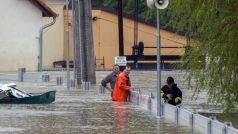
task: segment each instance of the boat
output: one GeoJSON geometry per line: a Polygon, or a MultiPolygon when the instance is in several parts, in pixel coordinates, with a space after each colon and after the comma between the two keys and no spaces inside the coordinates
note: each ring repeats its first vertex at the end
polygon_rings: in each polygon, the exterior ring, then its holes
{"type": "Polygon", "coordinates": [[[56,91],[50,91],[43,93],[28,93],[24,91],[17,88],[15,83],[11,83],[9,84],[0,84],[0,104],[49,104],[55,101],[55,99],[56,91]]]}

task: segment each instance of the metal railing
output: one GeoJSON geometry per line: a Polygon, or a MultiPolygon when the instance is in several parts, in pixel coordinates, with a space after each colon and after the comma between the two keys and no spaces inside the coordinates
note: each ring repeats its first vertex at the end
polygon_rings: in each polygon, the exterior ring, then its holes
{"type": "MultiPolygon", "coordinates": [[[[181,106],[175,106],[168,104],[162,102],[162,113],[163,117],[169,120],[178,124],[178,125],[192,127],[190,128],[199,131],[203,133],[212,134],[238,134],[238,130],[233,127],[232,127],[231,123],[227,122],[223,123],[219,122],[215,117],[211,117],[209,118],[192,111],[181,106]]],[[[133,103],[138,105],[143,108],[153,113],[156,113],[156,103],[156,99],[152,99],[152,97],[148,95],[143,94],[139,91],[131,91],[130,94],[129,101],[133,103]]]]}

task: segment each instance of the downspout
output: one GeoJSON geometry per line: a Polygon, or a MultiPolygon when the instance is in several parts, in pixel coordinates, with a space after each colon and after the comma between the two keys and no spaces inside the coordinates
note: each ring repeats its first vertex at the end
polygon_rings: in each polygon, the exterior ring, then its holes
{"type": "Polygon", "coordinates": [[[38,51],[39,49],[38,55],[39,53],[38,58],[38,72],[42,72],[43,57],[42,54],[43,56],[43,30],[55,24],[56,20],[56,17],[59,15],[53,17],[53,21],[52,22],[45,25],[41,27],[41,28],[39,32],[39,48],[38,51]]]}

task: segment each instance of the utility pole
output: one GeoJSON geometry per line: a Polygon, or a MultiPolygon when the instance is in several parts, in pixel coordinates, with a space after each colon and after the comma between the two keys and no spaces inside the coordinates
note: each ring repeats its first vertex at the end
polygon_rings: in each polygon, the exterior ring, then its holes
{"type": "MultiPolygon", "coordinates": [[[[123,30],[123,0],[117,0],[118,2],[118,31],[119,47],[119,56],[124,56],[124,45],[123,30]]],[[[120,67],[120,71],[123,71],[123,67],[120,67]]]]}
{"type": "Polygon", "coordinates": [[[77,84],[77,85],[81,85],[82,83],[82,65],[81,60],[82,62],[81,55],[81,40],[80,19],[79,20],[80,13],[80,9],[79,0],[72,0],[76,3],[74,3],[75,13],[75,28],[74,26],[75,34],[74,36],[75,40],[75,71],[76,75],[75,77],[77,84]]]}
{"type": "Polygon", "coordinates": [[[82,81],[86,82],[90,82],[93,84],[97,83],[96,82],[95,69],[94,49],[93,41],[92,22],[92,13],[91,0],[79,0],[79,9],[80,15],[79,13],[80,27],[80,35],[81,45],[80,50],[81,48],[81,71],[82,81]]]}

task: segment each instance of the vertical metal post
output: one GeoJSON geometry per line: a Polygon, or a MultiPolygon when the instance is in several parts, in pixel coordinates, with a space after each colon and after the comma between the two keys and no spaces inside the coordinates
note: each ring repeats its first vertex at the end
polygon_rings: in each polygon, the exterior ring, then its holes
{"type": "Polygon", "coordinates": [[[149,96],[148,101],[148,109],[150,113],[152,110],[152,100],[151,96],[149,96]]]}
{"type": "Polygon", "coordinates": [[[161,76],[160,61],[160,18],[159,13],[160,15],[159,9],[157,9],[157,116],[161,117],[162,116],[161,112],[162,114],[161,107],[161,99],[160,95],[161,87],[161,76]]]}
{"type": "Polygon", "coordinates": [[[83,68],[82,64],[83,66],[82,51],[82,46],[81,33],[82,35],[81,30],[81,19],[80,21],[81,15],[81,11],[80,0],[77,0],[77,4],[78,4],[77,8],[78,12],[77,21],[78,19],[77,23],[78,22],[77,26],[78,34],[78,50],[79,48],[78,53],[80,53],[76,55],[78,55],[77,59],[78,57],[78,61],[80,65],[80,73],[81,77],[80,75],[81,79],[80,77],[81,82],[78,81],[79,79],[78,80],[79,76],[79,69],[77,72],[77,81],[78,83],[82,83],[83,79],[83,68]]]}
{"type": "Polygon", "coordinates": [[[43,58],[42,54],[43,56],[42,52],[43,54],[42,50],[43,52],[42,48],[43,50],[42,46],[43,42],[42,44],[43,40],[42,37],[43,39],[43,31],[42,33],[40,29],[39,43],[39,47],[38,50],[39,48],[38,62],[38,72],[42,72],[42,65],[43,61],[41,60],[43,59],[42,56],[43,58]]]}
{"type": "Polygon", "coordinates": [[[73,61],[74,65],[74,79],[76,84],[77,82],[77,74],[76,59],[77,55],[76,54],[76,38],[77,40],[76,36],[77,37],[76,33],[76,29],[75,16],[75,0],[71,0],[71,5],[72,3],[71,7],[72,5],[71,11],[72,9],[72,16],[73,24],[72,22],[73,27],[72,25],[73,30],[72,28],[73,32],[73,37],[74,41],[73,39],[74,49],[74,63],[73,61]]]}
{"type": "Polygon", "coordinates": [[[63,80],[62,77],[58,76],[57,78],[56,76],[56,85],[58,85],[58,86],[63,84],[63,80]]]}
{"type": "Polygon", "coordinates": [[[66,49],[67,63],[66,61],[67,65],[67,89],[70,89],[70,75],[69,60],[69,23],[68,12],[69,0],[66,0],[66,49]]]}
{"type": "Polygon", "coordinates": [[[25,68],[19,68],[18,71],[18,80],[19,82],[23,82],[24,80],[24,76],[25,68]]]}

